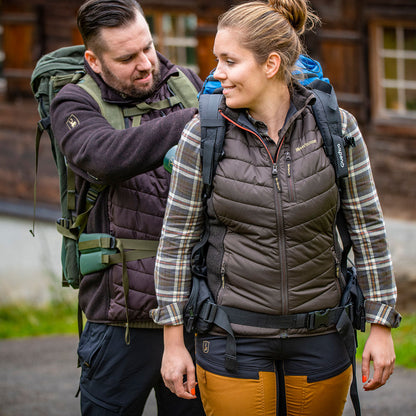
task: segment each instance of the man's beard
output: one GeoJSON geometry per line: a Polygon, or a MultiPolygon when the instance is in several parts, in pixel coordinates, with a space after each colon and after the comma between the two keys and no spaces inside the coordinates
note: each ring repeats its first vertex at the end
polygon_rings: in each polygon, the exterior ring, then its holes
{"type": "MultiPolygon", "coordinates": [[[[153,79],[151,85],[144,87],[136,87],[133,83],[126,85],[119,80],[108,68],[105,64],[102,65],[103,77],[108,85],[119,93],[130,97],[143,100],[147,98],[153,94],[157,87],[161,78],[160,69],[159,63],[158,62],[152,70],[153,79]]],[[[142,78],[143,78],[150,74],[147,72],[141,72],[137,75],[142,78]]]]}

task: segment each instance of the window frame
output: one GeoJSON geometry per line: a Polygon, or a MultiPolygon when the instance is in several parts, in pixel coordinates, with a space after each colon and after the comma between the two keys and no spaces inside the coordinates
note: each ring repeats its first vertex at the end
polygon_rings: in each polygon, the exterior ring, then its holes
{"type": "Polygon", "coordinates": [[[378,19],[370,22],[369,27],[369,40],[370,74],[369,72],[372,107],[372,116],[373,120],[380,122],[392,121],[414,121],[416,118],[416,110],[406,110],[405,90],[410,89],[416,92],[416,81],[406,81],[404,77],[404,61],[407,59],[416,59],[416,50],[412,51],[405,51],[403,43],[403,37],[398,36],[399,45],[395,50],[391,49],[384,49],[383,39],[383,29],[390,28],[396,29],[396,33],[402,34],[405,29],[416,29],[416,24],[414,21],[393,19],[378,19]],[[391,80],[384,78],[384,59],[390,57],[398,59],[398,68],[397,79],[391,80]],[[398,95],[398,101],[401,105],[397,111],[386,108],[385,97],[385,92],[386,88],[392,88],[397,89],[398,95]]]}

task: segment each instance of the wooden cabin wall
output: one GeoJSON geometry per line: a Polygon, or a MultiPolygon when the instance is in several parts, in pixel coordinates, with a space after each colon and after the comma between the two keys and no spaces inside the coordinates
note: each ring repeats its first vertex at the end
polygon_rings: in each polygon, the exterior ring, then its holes
{"type": "Polygon", "coordinates": [[[76,12],[82,0],[69,1],[37,0],[32,1],[14,0],[12,1],[2,1],[0,20],[4,28],[3,47],[5,54],[4,75],[7,80],[9,97],[22,96],[31,96],[30,86],[28,82],[35,63],[43,54],[63,46],[80,43],[82,40],[76,27],[76,12]]]}

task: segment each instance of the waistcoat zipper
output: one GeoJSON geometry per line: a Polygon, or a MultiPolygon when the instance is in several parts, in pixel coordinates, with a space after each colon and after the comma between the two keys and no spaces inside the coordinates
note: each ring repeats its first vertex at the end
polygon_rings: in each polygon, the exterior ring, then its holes
{"type": "Polygon", "coordinates": [[[289,201],[293,201],[295,200],[295,196],[294,185],[292,174],[291,156],[289,151],[286,151],[285,154],[286,166],[286,170],[288,181],[288,187],[289,201]]]}

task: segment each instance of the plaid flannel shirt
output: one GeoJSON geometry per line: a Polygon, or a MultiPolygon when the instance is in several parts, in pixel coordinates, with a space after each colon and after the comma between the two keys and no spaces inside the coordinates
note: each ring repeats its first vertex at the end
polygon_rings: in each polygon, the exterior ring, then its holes
{"type": "MultiPolygon", "coordinates": [[[[384,220],[373,178],[367,149],[355,118],[349,113],[341,109],[342,129],[343,137],[353,138],[355,146],[347,146],[348,177],[343,180],[344,193],[341,203],[347,222],[353,246],[354,259],[360,286],[366,299],[365,306],[367,322],[380,324],[390,327],[398,327],[401,317],[395,309],[397,291],[392,266],[391,257],[386,239],[384,220]]],[[[151,311],[151,315],[155,322],[162,325],[176,325],[183,324],[183,309],[188,299],[191,286],[190,258],[192,249],[203,233],[204,225],[204,217],[202,199],[202,186],[200,151],[200,128],[199,117],[195,116],[184,129],[177,151],[172,174],[171,185],[155,268],[155,283],[158,302],[158,308],[151,311]]]]}

